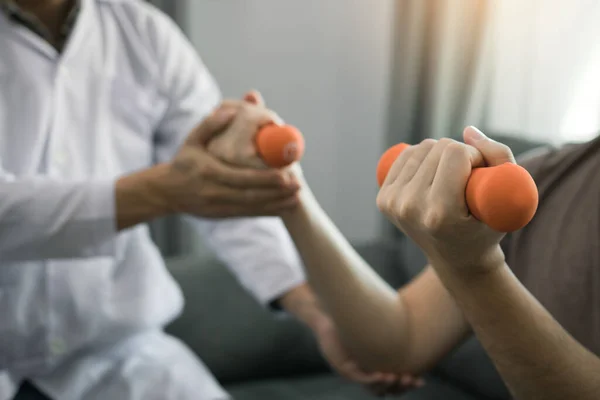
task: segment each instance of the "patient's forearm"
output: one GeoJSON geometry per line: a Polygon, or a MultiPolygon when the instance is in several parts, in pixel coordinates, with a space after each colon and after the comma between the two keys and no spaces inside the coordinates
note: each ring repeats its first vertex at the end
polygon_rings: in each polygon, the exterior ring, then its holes
{"type": "Polygon", "coordinates": [[[474,330],[517,400],[557,400],[567,399],[588,400],[600,398],[600,359],[576,341],[523,286],[517,279],[506,264],[487,272],[463,277],[458,274],[445,272],[443,280],[472,324],[474,330]]]}
{"type": "Polygon", "coordinates": [[[289,313],[293,315],[316,333],[323,329],[330,324],[330,317],[323,311],[316,295],[308,284],[305,283],[294,288],[283,295],[278,301],[279,305],[289,313]]]}
{"type": "Polygon", "coordinates": [[[285,223],[301,255],[307,271],[307,275],[310,285],[317,294],[323,306],[336,323],[346,345],[365,368],[371,368],[379,370],[397,370],[401,368],[402,356],[407,337],[405,318],[397,292],[375,273],[356,252],[322,210],[308,189],[303,189],[301,205],[296,209],[282,216],[285,223]]]}

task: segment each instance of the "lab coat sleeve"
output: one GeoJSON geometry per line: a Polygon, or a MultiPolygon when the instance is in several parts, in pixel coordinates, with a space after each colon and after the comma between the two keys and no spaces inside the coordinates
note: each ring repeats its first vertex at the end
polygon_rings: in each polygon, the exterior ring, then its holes
{"type": "Polygon", "coordinates": [[[16,177],[3,169],[0,159],[0,262],[30,261],[47,259],[112,256],[114,251],[114,240],[116,236],[114,181],[101,181],[69,182],[57,180],[44,176],[16,177]]]}
{"type": "Polygon", "coordinates": [[[289,291],[305,282],[305,278],[300,257],[285,227],[279,218],[271,217],[262,218],[238,218],[218,221],[195,220],[194,225],[205,238],[210,247],[216,252],[217,256],[235,275],[244,288],[250,292],[262,305],[267,306],[289,291]]]}
{"type": "MultiPolygon", "coordinates": [[[[235,275],[243,286],[263,304],[268,304],[292,288],[302,283],[305,279],[299,256],[287,231],[279,218],[265,217],[263,218],[240,218],[215,220],[193,219],[193,226],[199,231],[216,254],[235,275]]],[[[161,14],[156,15],[156,32],[150,36],[156,40],[152,47],[158,52],[157,57],[161,61],[161,80],[164,85],[163,91],[168,94],[170,105],[157,131],[156,158],[158,162],[166,161],[172,158],[189,132],[218,105],[221,97],[216,82],[185,36],[171,20],[161,14]]]]}

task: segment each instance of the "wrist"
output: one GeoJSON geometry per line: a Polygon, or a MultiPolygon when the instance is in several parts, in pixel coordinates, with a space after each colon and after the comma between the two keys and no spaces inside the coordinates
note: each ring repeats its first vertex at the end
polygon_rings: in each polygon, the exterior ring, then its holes
{"type": "Polygon", "coordinates": [[[115,188],[117,223],[119,230],[123,229],[158,218],[171,214],[173,210],[169,200],[170,196],[168,194],[170,189],[169,166],[164,164],[160,164],[150,168],[122,177],[116,183],[115,188]]]}
{"type": "Polygon", "coordinates": [[[462,279],[467,281],[476,280],[479,278],[494,274],[498,270],[506,266],[504,253],[499,244],[486,251],[479,255],[470,257],[464,257],[454,260],[433,257],[429,259],[431,265],[438,273],[443,280],[446,276],[453,279],[462,279]]]}
{"type": "Polygon", "coordinates": [[[294,207],[283,211],[280,216],[284,223],[289,227],[297,224],[302,221],[306,221],[307,217],[309,219],[318,212],[322,211],[319,203],[305,181],[300,180],[300,188],[298,194],[298,204],[294,207]]]}

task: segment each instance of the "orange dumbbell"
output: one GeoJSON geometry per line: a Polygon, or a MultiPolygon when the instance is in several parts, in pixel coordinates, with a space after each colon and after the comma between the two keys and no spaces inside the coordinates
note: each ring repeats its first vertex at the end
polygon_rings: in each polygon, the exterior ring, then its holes
{"type": "MultiPolygon", "coordinates": [[[[520,229],[529,223],[535,214],[538,204],[538,191],[532,176],[522,167],[512,163],[505,163],[497,166],[474,168],[468,181],[466,189],[466,202],[470,212],[473,216],[495,230],[501,232],[512,232],[520,229]]],[[[377,167],[377,178],[379,186],[383,184],[389,170],[396,159],[409,145],[402,143],[389,148],[382,156],[377,167]]]]}
{"type": "Polygon", "coordinates": [[[268,166],[274,168],[282,168],[302,159],[305,147],[304,139],[299,130],[292,126],[288,125],[284,125],[268,124],[260,129],[255,138],[255,144],[259,155],[268,166]]]}
{"type": "MultiPolygon", "coordinates": [[[[304,138],[298,129],[290,125],[279,125],[272,123],[264,126],[259,130],[255,137],[255,144],[257,152],[267,166],[274,168],[282,168],[300,160],[304,154],[305,146],[304,138]]],[[[245,101],[252,104],[263,104],[262,98],[258,92],[253,91],[248,93],[244,97],[245,101]]]]}

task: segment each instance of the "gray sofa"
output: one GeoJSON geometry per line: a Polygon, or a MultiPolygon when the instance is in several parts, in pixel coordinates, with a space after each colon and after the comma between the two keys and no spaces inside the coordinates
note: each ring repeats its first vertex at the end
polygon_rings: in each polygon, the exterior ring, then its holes
{"type": "MultiPolygon", "coordinates": [[[[182,316],[168,327],[168,331],[186,341],[199,355],[236,400],[283,399],[295,400],[346,399],[364,400],[377,398],[359,386],[343,380],[330,371],[320,354],[312,334],[295,320],[275,314],[262,308],[244,291],[230,272],[210,255],[169,259],[168,263],[171,271],[181,284],[185,294],[187,305],[182,316]]],[[[445,399],[451,400],[502,399],[507,394],[491,363],[474,341],[469,341],[443,363],[440,368],[427,377],[428,385],[399,398],[412,400],[445,399]]],[[[408,262],[423,266],[424,262],[419,251],[407,241],[402,239],[389,243],[378,243],[355,247],[385,280],[395,287],[403,285],[419,268],[406,268],[408,262]]]]}

